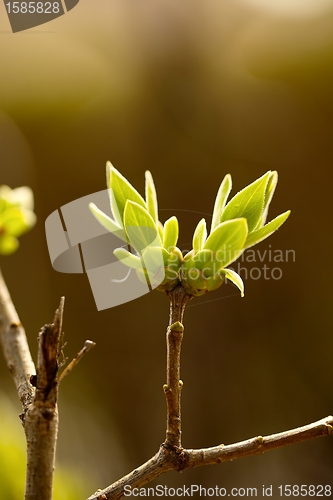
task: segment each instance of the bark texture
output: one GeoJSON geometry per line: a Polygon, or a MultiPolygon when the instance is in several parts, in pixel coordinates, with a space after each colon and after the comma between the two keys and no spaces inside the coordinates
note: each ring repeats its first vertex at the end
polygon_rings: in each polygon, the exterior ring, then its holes
{"type": "Polygon", "coordinates": [[[58,427],[58,411],[57,406],[58,390],[57,373],[62,341],[62,322],[64,299],[61,299],[59,308],[55,314],[54,323],[43,327],[38,338],[38,357],[36,369],[31,356],[25,332],[22,326],[1,273],[0,274],[0,339],[7,364],[15,383],[23,411],[20,416],[25,432],[27,444],[27,463],[25,500],[52,500],[53,478],[58,427]]]}

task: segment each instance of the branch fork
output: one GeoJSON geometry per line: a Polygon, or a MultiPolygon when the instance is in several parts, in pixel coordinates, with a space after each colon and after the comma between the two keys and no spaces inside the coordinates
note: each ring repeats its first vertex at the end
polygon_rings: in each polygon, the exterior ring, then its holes
{"type": "Polygon", "coordinates": [[[267,436],[259,436],[230,445],[222,444],[214,447],[202,449],[184,449],[181,444],[181,392],[183,384],[180,378],[180,362],[181,346],[184,334],[183,317],[186,304],[193,297],[185,293],[183,286],[179,286],[171,292],[167,292],[170,300],[170,319],[166,334],[167,352],[167,382],[163,386],[166,402],[167,411],[166,434],[165,440],[154,457],[130,473],[106,488],[91,495],[88,500],[116,500],[124,497],[125,488],[139,488],[166,472],[170,470],[181,471],[206,465],[218,464],[247,456],[260,454],[280,447],[304,441],[313,438],[333,434],[333,417],[330,416],[308,425],[280,433],[267,436]]]}
{"type": "MultiPolygon", "coordinates": [[[[0,272],[0,339],[8,367],[14,380],[23,409],[21,417],[27,440],[28,459],[25,500],[52,500],[52,486],[58,425],[58,413],[57,404],[59,383],[95,344],[87,340],[83,348],[58,378],[59,360],[62,354],[63,344],[62,323],[65,298],[61,299],[59,307],[56,312],[53,324],[45,325],[39,333],[37,371],[31,357],[25,333],[11,300],[0,272]]],[[[171,292],[167,292],[170,299],[170,319],[166,334],[167,352],[167,380],[163,387],[166,400],[167,411],[166,434],[165,440],[155,455],[145,463],[103,490],[98,490],[87,500],[115,500],[124,497],[125,487],[136,488],[141,487],[169,470],[181,471],[206,465],[217,464],[264,452],[317,437],[333,434],[333,417],[330,416],[308,425],[269,436],[259,436],[230,445],[221,445],[204,449],[184,449],[181,444],[181,394],[183,383],[180,378],[180,362],[181,346],[184,334],[183,317],[186,304],[192,298],[180,284],[171,292]]]]}
{"type": "MultiPolygon", "coordinates": [[[[64,298],[61,298],[59,307],[56,311],[53,323],[44,326],[38,336],[38,352],[36,369],[32,359],[24,329],[20,321],[0,271],[0,339],[7,365],[14,380],[23,411],[20,417],[25,431],[27,446],[27,464],[25,500],[52,500],[53,477],[55,465],[55,456],[58,428],[58,409],[57,405],[59,384],[58,373],[63,346],[63,338],[62,327],[64,307],[64,298]]],[[[95,343],[88,341],[89,345],[76,361],[67,372],[68,373],[78,361],[95,343]]]]}

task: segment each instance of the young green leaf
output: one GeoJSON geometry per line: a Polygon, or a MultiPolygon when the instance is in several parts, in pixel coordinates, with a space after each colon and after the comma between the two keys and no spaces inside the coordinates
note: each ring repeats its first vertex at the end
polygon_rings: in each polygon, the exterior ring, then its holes
{"type": "Polygon", "coordinates": [[[176,269],[177,271],[178,272],[183,261],[183,258],[181,250],[177,247],[176,246],[170,249],[167,265],[174,270],[176,269]]]}
{"type": "Polygon", "coordinates": [[[122,226],[126,201],[129,200],[134,202],[146,209],[147,208],[146,203],[142,197],[138,192],[120,172],[109,162],[107,162],[107,184],[111,191],[110,201],[111,203],[111,209],[114,217],[119,226],[122,226]]]}
{"type": "Polygon", "coordinates": [[[275,171],[271,172],[271,173],[267,183],[265,194],[265,197],[263,213],[257,227],[258,228],[262,227],[265,223],[267,218],[269,207],[269,206],[271,202],[277,185],[278,179],[278,173],[275,171]]]}
{"type": "Polygon", "coordinates": [[[132,254],[127,250],[124,248],[118,248],[113,251],[113,253],[118,259],[120,261],[125,265],[129,267],[134,269],[138,269],[142,268],[142,266],[141,259],[137,256],[132,254]]]}
{"type": "Polygon", "coordinates": [[[196,228],[193,236],[192,245],[195,252],[196,253],[202,250],[204,244],[206,240],[207,236],[206,222],[204,218],[199,221],[199,222],[196,228]]]}
{"type": "Polygon", "coordinates": [[[194,256],[193,260],[195,268],[196,268],[203,272],[203,274],[206,278],[211,277],[215,275],[220,271],[223,266],[223,262],[220,262],[220,258],[219,251],[215,252],[211,250],[207,249],[203,249],[194,256]]]}
{"type": "Polygon", "coordinates": [[[145,267],[153,269],[154,267],[156,268],[160,266],[165,266],[168,264],[168,260],[171,254],[164,248],[160,246],[148,246],[144,251],[142,255],[143,260],[145,265],[145,267]]]}
{"type": "Polygon", "coordinates": [[[208,249],[215,253],[214,259],[221,263],[221,267],[225,267],[237,258],[242,252],[248,233],[247,222],[245,218],[240,218],[224,222],[217,226],[208,238],[204,245],[204,249],[208,249]]]}
{"type": "Polygon", "coordinates": [[[164,229],[164,227],[162,223],[158,220],[157,223],[157,227],[160,239],[162,240],[160,241],[163,241],[164,229]]]}
{"type": "Polygon", "coordinates": [[[158,233],[156,225],[150,214],[148,213],[146,209],[133,201],[127,200],[124,211],[124,224],[129,243],[140,253],[149,246],[161,246],[161,242],[158,233]]]}
{"type": "Polygon", "coordinates": [[[147,208],[149,213],[152,217],[156,224],[158,221],[158,209],[157,196],[155,187],[152,175],[151,175],[150,171],[146,171],[145,174],[145,193],[147,208]]]}
{"type": "Polygon", "coordinates": [[[269,170],[268,172],[235,195],[226,206],[221,217],[221,222],[237,218],[243,217],[247,219],[248,227],[249,232],[253,231],[257,226],[263,213],[266,187],[271,173],[269,170]]]}
{"type": "Polygon", "coordinates": [[[163,239],[163,247],[168,251],[177,244],[179,231],[178,222],[177,217],[173,216],[167,220],[164,224],[163,239]]]}
{"type": "Polygon", "coordinates": [[[126,235],[123,229],[114,221],[107,215],[98,208],[93,202],[89,203],[89,208],[91,212],[101,225],[106,229],[121,239],[121,240],[126,241],[126,235]]]}
{"type": "Polygon", "coordinates": [[[264,226],[256,230],[249,234],[246,240],[244,247],[247,248],[251,247],[270,236],[272,234],[282,225],[289,216],[291,212],[289,210],[274,219],[264,226]]]}
{"type": "Polygon", "coordinates": [[[230,269],[224,269],[223,272],[225,278],[229,279],[233,284],[237,286],[241,293],[241,297],[244,297],[244,284],[241,277],[234,271],[230,269]]]}
{"type": "MultiPolygon", "coordinates": [[[[181,252],[177,247],[173,247],[169,253],[163,248],[162,248],[164,264],[164,277],[159,285],[158,289],[161,291],[172,291],[180,283],[179,274],[182,261],[182,256],[181,252]]],[[[154,248],[160,248],[158,247],[151,247],[154,248]]]]}
{"type": "Polygon", "coordinates": [[[169,257],[169,253],[165,249],[160,246],[149,246],[142,252],[142,259],[144,263],[144,267],[148,277],[151,287],[155,288],[162,283],[165,277],[165,267],[167,263],[169,257]]]}
{"type": "Polygon", "coordinates": [[[225,207],[229,194],[232,188],[232,179],[230,174],[227,174],[224,178],[221,184],[217,194],[214,206],[211,227],[211,232],[220,224],[221,220],[221,216],[225,207]]]}

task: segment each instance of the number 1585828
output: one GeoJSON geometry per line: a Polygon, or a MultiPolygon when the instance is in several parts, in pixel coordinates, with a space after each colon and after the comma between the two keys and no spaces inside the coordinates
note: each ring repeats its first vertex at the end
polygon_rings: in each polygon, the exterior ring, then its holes
{"type": "Polygon", "coordinates": [[[19,14],[17,13],[24,14],[55,14],[60,12],[60,6],[59,2],[37,2],[33,1],[25,2],[13,1],[15,2],[10,2],[6,3],[6,6],[8,14],[19,14]]]}

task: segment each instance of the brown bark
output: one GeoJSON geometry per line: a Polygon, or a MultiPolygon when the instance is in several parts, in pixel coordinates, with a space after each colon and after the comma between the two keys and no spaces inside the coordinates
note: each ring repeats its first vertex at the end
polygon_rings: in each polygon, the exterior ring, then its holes
{"type": "Polygon", "coordinates": [[[183,384],[180,378],[180,360],[181,346],[184,333],[184,328],[182,323],[185,307],[191,296],[187,295],[183,287],[179,286],[167,294],[170,299],[170,315],[166,338],[167,344],[167,382],[163,387],[165,393],[167,410],[166,438],[156,455],[138,468],[106,488],[95,492],[88,500],[116,500],[123,497],[125,492],[129,495],[134,488],[140,488],[160,475],[170,470],[181,471],[206,465],[218,464],[247,456],[259,454],[277,448],[333,433],[333,417],[331,416],[303,427],[264,437],[259,436],[240,442],[226,446],[222,445],[204,449],[184,449],[181,445],[181,391],[183,384]]]}
{"type": "Polygon", "coordinates": [[[57,382],[58,360],[60,352],[62,320],[64,299],[61,300],[60,306],[55,315],[54,324],[43,327],[38,340],[38,361],[36,370],[30,353],[25,332],[21,324],[2,276],[0,272],[0,337],[6,361],[15,383],[23,411],[20,415],[26,436],[27,444],[27,460],[25,500],[51,500],[55,459],[55,454],[58,426],[58,413],[57,406],[58,386],[57,382]]]}

